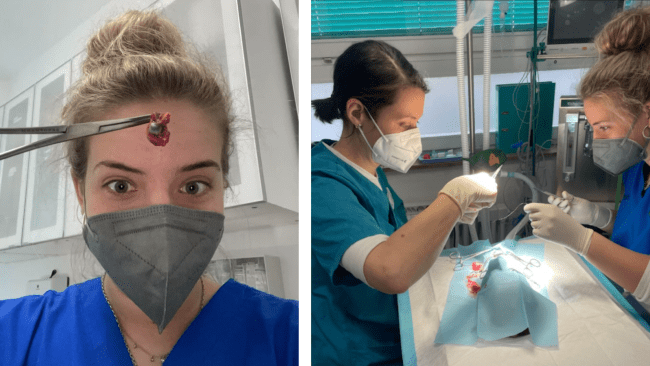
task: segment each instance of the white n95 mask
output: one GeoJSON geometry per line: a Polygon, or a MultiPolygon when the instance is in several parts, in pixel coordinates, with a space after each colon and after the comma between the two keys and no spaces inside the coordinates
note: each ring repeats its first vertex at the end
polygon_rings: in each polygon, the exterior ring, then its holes
{"type": "Polygon", "coordinates": [[[220,213],[190,209],[171,205],[157,205],[139,209],[101,214],[89,218],[83,228],[83,236],[89,248],[117,286],[158,326],[159,334],[166,327],[186,299],[213,257],[223,233],[224,216],[220,213]]]}
{"type": "Polygon", "coordinates": [[[372,151],[373,160],[380,165],[393,169],[402,173],[406,173],[418,158],[422,151],[421,138],[419,130],[417,127],[403,132],[385,135],[383,133],[366,107],[367,114],[382,136],[377,140],[372,148],[360,127],[361,126],[357,126],[368,146],[372,151]]]}

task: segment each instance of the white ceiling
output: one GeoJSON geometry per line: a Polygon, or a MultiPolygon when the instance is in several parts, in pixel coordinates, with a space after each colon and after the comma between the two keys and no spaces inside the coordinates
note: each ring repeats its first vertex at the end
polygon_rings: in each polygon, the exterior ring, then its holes
{"type": "Polygon", "coordinates": [[[56,1],[38,0],[0,0],[0,81],[11,79],[21,68],[30,63],[32,59],[43,53],[65,37],[109,2],[111,0],[60,0],[56,1]]]}

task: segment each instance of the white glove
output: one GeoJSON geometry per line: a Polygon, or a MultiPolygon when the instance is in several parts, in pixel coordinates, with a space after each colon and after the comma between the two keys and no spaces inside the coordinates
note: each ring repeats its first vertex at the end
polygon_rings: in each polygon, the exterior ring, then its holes
{"type": "Polygon", "coordinates": [[[534,236],[536,236],[565,246],[585,256],[590,246],[593,230],[584,227],[578,222],[558,207],[553,205],[537,203],[531,203],[524,206],[524,211],[528,212],[534,236]]]}
{"type": "Polygon", "coordinates": [[[461,214],[460,222],[468,224],[473,223],[477,216],[480,209],[490,207],[495,203],[497,195],[497,185],[495,179],[486,173],[482,172],[477,174],[462,176],[453,179],[446,184],[439,193],[449,196],[460,208],[461,214]]]}
{"type": "Polygon", "coordinates": [[[600,206],[585,199],[574,196],[563,190],[562,194],[562,198],[555,196],[548,196],[548,202],[558,207],[582,224],[598,227],[602,229],[608,226],[613,216],[611,210],[600,206]]]}

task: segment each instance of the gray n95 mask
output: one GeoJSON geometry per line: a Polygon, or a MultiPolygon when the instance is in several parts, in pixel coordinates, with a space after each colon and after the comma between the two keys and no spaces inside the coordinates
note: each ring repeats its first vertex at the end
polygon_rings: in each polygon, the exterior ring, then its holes
{"type": "Polygon", "coordinates": [[[593,158],[594,164],[612,175],[617,175],[626,170],[640,161],[647,159],[647,153],[644,148],[634,141],[627,138],[621,138],[617,139],[600,139],[594,140],[592,145],[593,151],[593,158]]]}
{"type": "Polygon", "coordinates": [[[158,326],[159,334],[166,327],[186,299],[213,257],[223,233],[224,215],[216,212],[196,210],[170,205],[157,205],[139,209],[100,214],[89,218],[83,228],[83,236],[89,248],[117,286],[158,326]]]}

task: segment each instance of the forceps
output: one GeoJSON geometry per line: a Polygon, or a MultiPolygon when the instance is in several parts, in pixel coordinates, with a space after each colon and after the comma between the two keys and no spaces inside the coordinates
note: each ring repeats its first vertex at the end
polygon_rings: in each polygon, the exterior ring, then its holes
{"type": "Polygon", "coordinates": [[[0,135],[5,134],[59,134],[54,136],[21,146],[0,154],[0,161],[38,148],[62,142],[119,130],[144,124],[151,121],[151,114],[119,119],[82,123],[71,125],[65,125],[23,128],[0,128],[0,135]]]}
{"type": "Polygon", "coordinates": [[[498,256],[502,250],[501,248],[493,247],[488,249],[463,257],[460,256],[459,252],[454,251],[449,254],[449,258],[457,261],[453,271],[461,270],[465,261],[476,257],[489,252],[494,251],[498,251],[494,257],[498,256]]]}
{"type": "Polygon", "coordinates": [[[526,261],[522,258],[518,256],[511,251],[506,251],[506,255],[510,256],[524,265],[524,269],[522,274],[527,278],[528,278],[532,277],[533,273],[531,266],[532,267],[539,268],[541,265],[540,261],[535,258],[532,258],[528,261],[526,261]]]}

